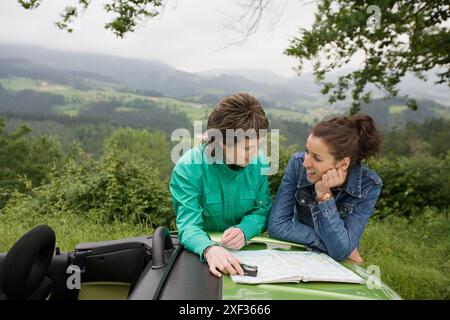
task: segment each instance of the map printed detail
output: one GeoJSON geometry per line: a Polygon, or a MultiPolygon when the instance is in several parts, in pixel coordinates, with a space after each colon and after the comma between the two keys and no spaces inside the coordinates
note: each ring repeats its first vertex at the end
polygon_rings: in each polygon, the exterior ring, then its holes
{"type": "Polygon", "coordinates": [[[245,251],[234,251],[233,255],[237,257],[241,262],[258,266],[258,272],[256,277],[251,277],[235,275],[230,276],[235,283],[257,284],[262,283],[269,283],[311,281],[345,282],[354,283],[365,283],[363,279],[325,254],[306,251],[289,251],[267,250],[261,250],[245,251]]]}

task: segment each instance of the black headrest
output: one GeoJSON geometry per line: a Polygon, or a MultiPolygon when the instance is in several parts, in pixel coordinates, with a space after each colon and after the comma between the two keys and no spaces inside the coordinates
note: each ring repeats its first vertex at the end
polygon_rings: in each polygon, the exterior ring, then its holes
{"type": "Polygon", "coordinates": [[[52,259],[55,246],[55,233],[48,225],[39,225],[21,237],[8,252],[2,263],[0,270],[0,289],[11,299],[25,299],[39,287],[45,278],[52,259]]]}

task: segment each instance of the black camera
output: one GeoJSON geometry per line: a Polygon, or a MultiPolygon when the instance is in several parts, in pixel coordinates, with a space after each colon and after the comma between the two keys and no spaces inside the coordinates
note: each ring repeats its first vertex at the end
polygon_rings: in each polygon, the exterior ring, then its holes
{"type": "Polygon", "coordinates": [[[240,265],[242,268],[244,272],[244,276],[248,276],[255,277],[257,276],[258,267],[254,265],[247,264],[241,263],[240,265]]]}

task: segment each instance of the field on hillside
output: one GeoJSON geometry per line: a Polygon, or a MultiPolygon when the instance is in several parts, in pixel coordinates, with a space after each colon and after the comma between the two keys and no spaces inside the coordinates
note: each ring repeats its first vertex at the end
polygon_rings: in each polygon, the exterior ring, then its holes
{"type": "MultiPolygon", "coordinates": [[[[185,114],[191,122],[200,120],[205,121],[214,104],[204,104],[195,102],[185,101],[167,97],[156,97],[146,96],[131,92],[124,92],[122,87],[118,84],[88,79],[88,83],[91,89],[85,90],[78,89],[67,85],[50,83],[46,81],[27,78],[13,77],[9,78],[0,78],[0,83],[5,89],[14,91],[31,90],[50,93],[64,96],[64,104],[55,107],[57,113],[74,117],[80,115],[81,110],[85,110],[92,104],[104,101],[118,100],[124,104],[114,110],[122,113],[138,111],[137,109],[125,104],[131,103],[138,101],[151,101],[159,108],[172,112],[185,114]]],[[[345,113],[345,109],[335,107],[323,106],[312,103],[311,107],[302,107],[297,110],[293,107],[286,107],[286,109],[274,108],[266,107],[265,110],[269,116],[286,121],[303,122],[311,125],[328,116],[334,114],[340,114],[345,113]]],[[[398,123],[402,114],[409,108],[404,104],[398,104],[394,103],[388,107],[391,118],[391,123],[398,123]]],[[[450,118],[450,108],[442,107],[434,107],[436,115],[446,118],[450,118]]]]}
{"type": "MultiPolygon", "coordinates": [[[[212,105],[198,103],[178,100],[173,98],[163,97],[149,97],[129,92],[118,92],[119,86],[111,83],[96,81],[91,81],[93,89],[87,90],[81,90],[69,86],[58,84],[52,84],[42,80],[14,77],[16,78],[0,79],[0,84],[5,88],[12,91],[31,90],[61,95],[65,97],[65,104],[57,107],[57,113],[73,116],[79,115],[81,110],[85,109],[89,105],[93,103],[115,99],[119,100],[125,103],[138,100],[148,100],[154,102],[157,107],[173,112],[177,112],[184,113],[191,121],[202,120],[206,120],[209,113],[211,111],[212,105]]],[[[323,107],[317,107],[313,109],[298,111],[287,109],[265,108],[269,116],[277,117],[284,120],[304,122],[311,124],[329,114],[331,112],[323,107]]],[[[115,111],[124,112],[134,112],[133,108],[120,107],[115,111]]]]}
{"type": "MultiPolygon", "coordinates": [[[[8,90],[16,91],[27,90],[32,90],[61,95],[65,98],[65,104],[57,107],[57,112],[63,114],[71,116],[76,116],[89,105],[93,103],[115,99],[119,100],[125,104],[134,101],[153,101],[157,107],[171,111],[185,113],[191,121],[205,119],[205,115],[209,112],[210,108],[209,106],[196,103],[187,102],[165,97],[149,97],[129,92],[119,92],[113,84],[97,82],[92,82],[93,88],[97,89],[83,90],[77,89],[69,86],[58,84],[53,84],[43,81],[26,78],[10,78],[6,79],[0,79],[0,84],[8,90]]],[[[124,112],[131,112],[136,110],[125,107],[118,107],[115,111],[124,112]]]]}

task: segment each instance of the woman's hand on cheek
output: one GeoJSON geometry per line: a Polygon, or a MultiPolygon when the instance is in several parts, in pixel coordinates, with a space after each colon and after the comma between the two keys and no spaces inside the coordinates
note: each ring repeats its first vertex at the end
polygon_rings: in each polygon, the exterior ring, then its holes
{"type": "Polygon", "coordinates": [[[330,192],[331,192],[331,188],[337,187],[343,185],[346,179],[347,173],[347,171],[341,168],[337,168],[339,169],[331,169],[327,171],[327,172],[323,174],[321,180],[315,183],[315,188],[316,192],[319,197],[325,193],[330,192]]]}

